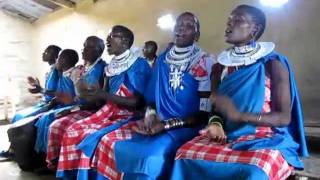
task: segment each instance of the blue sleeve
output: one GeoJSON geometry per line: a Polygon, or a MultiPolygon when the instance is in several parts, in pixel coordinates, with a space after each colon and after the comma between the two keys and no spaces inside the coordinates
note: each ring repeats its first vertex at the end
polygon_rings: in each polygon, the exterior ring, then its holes
{"type": "Polygon", "coordinates": [[[46,82],[45,89],[51,91],[55,91],[57,88],[57,86],[59,78],[59,74],[57,70],[58,69],[53,69],[49,74],[46,80],[46,82]]]}
{"type": "Polygon", "coordinates": [[[147,61],[142,58],[139,58],[136,63],[135,62],[132,68],[128,73],[129,80],[134,89],[134,91],[142,95],[145,93],[146,85],[147,85],[151,75],[151,68],[147,62],[147,61]]]}
{"type": "MultiPolygon", "coordinates": [[[[45,90],[48,91],[56,91],[58,87],[59,75],[59,73],[57,69],[55,67],[48,75],[48,76],[45,83],[45,90]]],[[[48,95],[44,95],[44,96],[45,101],[49,101],[54,97],[49,95],[48,95]]]]}

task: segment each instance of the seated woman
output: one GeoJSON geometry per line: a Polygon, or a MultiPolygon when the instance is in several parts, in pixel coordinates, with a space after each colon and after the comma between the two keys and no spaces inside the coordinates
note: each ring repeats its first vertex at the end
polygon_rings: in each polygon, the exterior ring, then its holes
{"type": "Polygon", "coordinates": [[[200,27],[198,19],[191,13],[185,12],[178,17],[174,33],[174,37],[175,41],[174,46],[164,53],[157,59],[153,75],[145,95],[147,101],[151,106],[147,109],[145,119],[139,121],[126,124],[104,135],[98,145],[96,151],[90,151],[93,144],[89,137],[78,146],[89,156],[94,155],[91,166],[97,169],[99,178],[119,179],[123,176],[123,179],[169,179],[174,160],[175,153],[179,146],[185,143],[196,135],[201,126],[201,122],[197,119],[206,119],[209,111],[207,105],[212,105],[208,103],[210,92],[210,76],[213,59],[198,46],[195,43],[198,39],[200,35],[200,27]],[[151,108],[155,106],[156,110],[151,108]]]}
{"type": "Polygon", "coordinates": [[[59,153],[60,149],[57,148],[60,144],[62,140],[62,136],[66,128],[78,120],[82,119],[89,116],[94,113],[96,107],[96,103],[92,103],[84,100],[83,96],[87,89],[98,90],[103,88],[104,74],[104,70],[106,63],[102,60],[101,56],[105,48],[103,40],[95,36],[91,36],[87,38],[84,44],[82,55],[85,62],[85,71],[82,75],[76,86],[79,92],[79,98],[82,99],[81,105],[77,106],[72,109],[67,109],[62,111],[58,113],[56,118],[54,122],[50,125],[48,131],[47,158],[46,158],[51,166],[51,161],[56,159],[59,153]],[[76,110],[75,112],[72,110],[76,110]]]}
{"type": "MultiPolygon", "coordinates": [[[[48,133],[50,124],[58,117],[60,117],[64,115],[70,111],[76,111],[80,108],[77,106],[81,105],[85,106],[87,103],[80,97],[81,92],[81,88],[79,86],[80,82],[88,88],[102,88],[104,70],[106,63],[100,58],[104,50],[104,44],[103,40],[95,36],[90,36],[85,41],[82,55],[84,60],[84,67],[82,66],[73,67],[78,61],[78,57],[76,53],[74,56],[68,56],[64,57],[63,54],[59,59],[61,62],[64,72],[58,87],[57,94],[57,98],[63,102],[60,108],[50,111],[44,115],[38,120],[36,124],[37,128],[37,136],[35,148],[39,151],[47,153],[48,141],[48,133]],[[78,88],[74,86],[78,84],[78,88]]],[[[90,112],[85,112],[83,113],[87,114],[90,112]]]]}
{"type": "Polygon", "coordinates": [[[50,66],[50,71],[46,74],[46,78],[44,90],[40,85],[39,80],[31,77],[28,77],[28,82],[33,87],[29,89],[29,92],[33,94],[39,93],[43,93],[43,101],[38,104],[35,106],[24,109],[16,113],[12,120],[12,124],[19,120],[27,117],[36,115],[43,112],[47,110],[50,110],[44,105],[47,105],[51,100],[54,96],[45,93],[51,92],[55,92],[57,87],[59,76],[58,70],[56,68],[55,63],[61,49],[60,47],[53,45],[51,45],[47,47],[43,53],[42,58],[43,62],[47,62],[51,67],[50,66]]]}
{"type": "Polygon", "coordinates": [[[37,131],[37,136],[36,140],[35,149],[38,152],[46,152],[46,146],[44,142],[46,142],[46,136],[45,138],[46,131],[48,124],[48,119],[54,119],[55,114],[60,111],[64,108],[68,108],[72,106],[75,102],[66,102],[66,96],[71,95],[72,99],[76,96],[76,91],[74,86],[80,77],[83,68],[79,67],[80,66],[75,66],[78,61],[78,55],[76,51],[71,49],[63,49],[58,58],[57,68],[63,72],[60,76],[55,94],[55,98],[54,100],[58,107],[45,113],[37,120],[35,124],[37,131]]]}
{"type": "MultiPolygon", "coordinates": [[[[45,88],[43,89],[40,85],[39,80],[31,77],[28,77],[29,83],[33,88],[29,89],[30,93],[34,94],[38,93],[42,93],[43,95],[43,101],[42,101],[36,105],[22,110],[17,112],[13,118],[11,123],[14,123],[20,120],[24,119],[28,117],[35,116],[39,114],[47,111],[54,107],[54,106],[53,102],[51,105],[51,101],[54,96],[52,96],[52,93],[56,91],[57,85],[59,78],[59,73],[56,67],[55,63],[60,51],[60,47],[53,45],[51,45],[47,47],[43,53],[42,58],[43,61],[48,63],[51,67],[49,72],[47,73],[46,78],[45,88]]],[[[11,145],[10,145],[9,149],[0,152],[0,157],[7,158],[11,159],[13,157],[14,153],[11,145]]]]}
{"type": "Polygon", "coordinates": [[[177,152],[172,179],[230,179],[234,178],[241,179],[285,179],[290,175],[293,168],[304,168],[298,156],[308,154],[304,135],[302,111],[299,96],[293,74],[286,57],[274,51],[275,44],[268,42],[256,42],[264,32],[266,22],[265,15],[260,9],[246,5],[240,5],[233,10],[227,22],[226,35],[226,42],[234,46],[222,52],[218,57],[218,62],[214,67],[213,87],[211,96],[215,106],[216,114],[210,118],[209,124],[202,134],[183,145],[177,152]],[[217,114],[222,114],[223,120],[217,114]]]}
{"type": "Polygon", "coordinates": [[[89,169],[89,160],[76,146],[88,135],[103,128],[130,118],[145,105],[143,98],[144,90],[151,73],[151,69],[146,60],[133,53],[130,49],[134,41],[134,35],[132,31],[126,27],[119,25],[115,25],[107,38],[107,50],[110,55],[115,55],[105,69],[106,78],[105,83],[106,86],[104,91],[96,91],[84,93],[87,100],[91,102],[101,99],[105,100],[106,104],[99,110],[95,113],[88,117],[84,116],[79,113],[74,113],[63,118],[57,120],[50,128],[49,152],[47,158],[49,164],[54,163],[54,160],[59,157],[57,169],[57,177],[71,179],[75,179],[77,175],[78,169],[89,169]]]}

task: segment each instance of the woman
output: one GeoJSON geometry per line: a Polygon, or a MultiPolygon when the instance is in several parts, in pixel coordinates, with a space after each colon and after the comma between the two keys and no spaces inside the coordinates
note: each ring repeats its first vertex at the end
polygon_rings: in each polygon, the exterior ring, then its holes
{"type": "Polygon", "coordinates": [[[213,67],[214,74],[211,98],[215,107],[215,115],[210,118],[208,127],[203,130],[201,135],[188,142],[179,149],[177,153],[172,179],[190,178],[207,179],[228,179],[232,178],[247,179],[285,179],[290,175],[293,168],[304,168],[298,157],[300,155],[307,156],[307,152],[303,128],[302,110],[294,78],[286,57],[274,51],[275,44],[268,42],[256,42],[264,32],[266,22],[265,15],[260,9],[246,5],[240,5],[233,10],[228,20],[225,33],[226,42],[234,46],[222,52],[218,57],[218,63],[213,67]]]}
{"type": "MultiPolygon", "coordinates": [[[[64,73],[61,79],[67,79],[63,81],[64,85],[61,87],[66,87],[70,88],[64,92],[58,92],[58,95],[63,98],[64,103],[66,107],[62,106],[54,111],[51,111],[40,118],[36,125],[37,125],[38,129],[38,133],[37,144],[42,148],[36,148],[40,151],[50,154],[52,152],[47,150],[48,142],[51,138],[50,139],[49,127],[55,120],[64,115],[70,113],[70,111],[79,111],[79,106],[88,106],[84,99],[80,97],[82,93],[82,88],[92,88],[94,87],[98,89],[102,89],[104,69],[106,63],[100,58],[104,50],[104,44],[103,40],[95,36],[89,36],[83,44],[83,48],[82,57],[84,61],[84,66],[81,65],[73,68],[72,73],[64,73]],[[80,68],[80,74],[73,73],[79,71],[80,68]],[[71,74],[77,74],[75,76],[71,74]]],[[[90,111],[85,111],[80,114],[89,116],[90,111]]],[[[60,141],[60,139],[55,137],[53,140],[56,141],[60,141]]],[[[59,129],[54,131],[57,132],[59,129]]]]}
{"type": "Polygon", "coordinates": [[[174,34],[175,43],[169,50],[161,54],[157,59],[152,78],[144,95],[149,105],[147,109],[145,119],[140,121],[126,124],[112,131],[107,132],[101,139],[95,151],[90,151],[91,141],[83,141],[80,145],[81,150],[88,156],[93,155],[91,166],[97,169],[98,174],[98,178],[105,179],[168,179],[170,176],[176,151],[180,146],[195,136],[201,126],[199,119],[206,119],[208,109],[207,104],[210,93],[210,77],[213,59],[199,47],[196,43],[200,35],[200,28],[199,21],[196,16],[189,12],[184,12],[177,19],[174,34]]]}
{"type": "Polygon", "coordinates": [[[57,177],[73,179],[81,177],[78,173],[86,172],[89,167],[90,158],[80,151],[77,146],[85,137],[99,130],[129,119],[143,107],[144,101],[142,97],[144,93],[145,85],[150,76],[151,68],[144,59],[139,57],[130,50],[134,41],[134,35],[131,30],[124,26],[116,25],[112,29],[107,38],[107,50],[109,54],[114,56],[109,64],[105,68],[105,90],[94,92],[86,92],[85,99],[91,102],[102,99],[106,104],[96,112],[85,117],[81,114],[76,113],[57,120],[50,128],[49,154],[48,152],[47,160],[51,165],[57,157],[59,158],[57,168],[57,177]],[[56,138],[60,140],[55,142],[56,138]]]}
{"type": "Polygon", "coordinates": [[[76,96],[76,92],[75,85],[81,75],[83,71],[81,66],[76,66],[78,59],[78,55],[76,51],[71,49],[65,49],[60,53],[58,60],[58,65],[57,63],[58,69],[62,69],[62,74],[59,79],[57,87],[55,94],[56,94],[57,108],[44,113],[37,121],[34,126],[37,128],[37,134],[35,146],[35,150],[38,152],[47,152],[47,146],[48,128],[50,124],[55,118],[55,114],[65,108],[70,108],[77,102],[73,101],[76,96]],[[68,95],[72,101],[67,102],[65,99],[68,95]]]}
{"type": "Polygon", "coordinates": [[[30,93],[34,94],[38,93],[42,93],[43,95],[43,101],[35,106],[22,110],[16,113],[12,120],[12,124],[18,121],[27,117],[33,116],[38,114],[50,110],[45,105],[49,104],[53,97],[49,92],[55,92],[56,90],[59,78],[59,73],[56,67],[56,60],[58,57],[59,53],[61,50],[61,48],[55,45],[51,45],[47,47],[43,53],[42,58],[43,62],[47,62],[51,67],[50,66],[50,71],[46,74],[46,78],[44,90],[40,85],[39,81],[37,78],[35,79],[31,77],[28,77],[28,82],[32,87],[33,88],[29,89],[30,93]]]}

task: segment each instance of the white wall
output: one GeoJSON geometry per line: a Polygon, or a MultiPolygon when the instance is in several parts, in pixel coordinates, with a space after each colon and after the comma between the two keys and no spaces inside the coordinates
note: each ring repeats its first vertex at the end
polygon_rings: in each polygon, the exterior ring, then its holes
{"type": "Polygon", "coordinates": [[[33,74],[40,69],[40,66],[35,65],[36,60],[33,57],[34,50],[32,41],[34,26],[29,23],[8,15],[0,11],[0,82],[1,86],[0,91],[0,98],[8,95],[14,98],[18,102],[24,102],[22,101],[30,102],[34,100],[30,97],[27,91],[26,77],[33,74]]]}

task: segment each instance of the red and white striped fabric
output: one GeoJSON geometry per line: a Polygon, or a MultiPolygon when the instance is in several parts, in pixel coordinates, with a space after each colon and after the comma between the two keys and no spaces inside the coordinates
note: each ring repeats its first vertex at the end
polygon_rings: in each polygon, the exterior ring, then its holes
{"type": "MultiPolygon", "coordinates": [[[[269,137],[273,137],[273,130],[269,127],[257,127],[255,134],[247,135],[240,137],[236,140],[227,144],[221,145],[214,142],[205,135],[204,134],[196,137],[179,148],[176,155],[176,160],[181,159],[185,159],[204,160],[217,162],[236,163],[240,163],[249,164],[257,166],[263,170],[267,174],[270,179],[276,180],[285,179],[289,177],[293,169],[286,161],[278,150],[266,149],[259,150],[245,151],[234,150],[230,147],[235,144],[240,142],[263,138],[269,137]]],[[[266,113],[271,111],[271,82],[269,78],[266,78],[265,83],[265,93],[263,110],[262,111],[266,113]]]]}
{"type": "Polygon", "coordinates": [[[108,178],[114,180],[118,180],[122,179],[123,174],[118,171],[117,172],[115,161],[114,150],[114,146],[117,141],[131,139],[134,133],[133,129],[131,128],[137,124],[133,122],[132,122],[104,136],[99,143],[95,152],[92,162],[91,166],[96,168],[99,173],[108,178]]]}
{"type": "MultiPolygon", "coordinates": [[[[116,122],[119,120],[126,119],[133,115],[133,113],[125,109],[119,108],[116,104],[108,103],[98,111],[90,116],[74,123],[69,127],[67,129],[64,134],[62,139],[60,152],[58,165],[57,170],[59,171],[77,169],[90,169],[90,159],[83,154],[82,151],[76,149],[76,146],[88,135],[95,132],[116,122]]],[[[122,85],[117,93],[118,95],[128,97],[132,95],[126,87],[122,85]]]]}
{"type": "MultiPolygon", "coordinates": [[[[182,159],[204,160],[217,162],[236,163],[241,163],[255,165],[262,169],[268,176],[269,178],[274,180],[281,179],[285,179],[290,176],[292,169],[285,160],[281,154],[280,151],[276,150],[266,149],[250,151],[237,151],[230,148],[231,144],[220,145],[213,142],[205,135],[201,135],[188,142],[181,147],[178,151],[176,155],[176,160],[182,159]]],[[[243,141],[246,138],[242,138],[243,141]]]]}
{"type": "Polygon", "coordinates": [[[89,116],[93,114],[92,112],[88,111],[80,111],[68,115],[59,119],[55,120],[50,126],[49,128],[48,139],[48,150],[46,160],[50,167],[52,161],[57,158],[59,157],[59,156],[63,135],[68,127],[72,125],[72,124],[89,116]]]}

